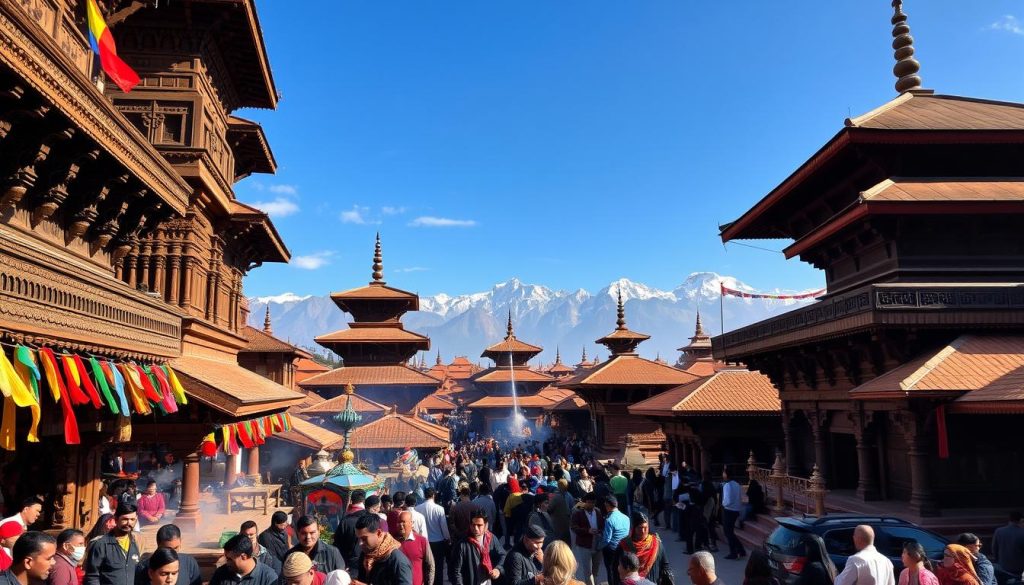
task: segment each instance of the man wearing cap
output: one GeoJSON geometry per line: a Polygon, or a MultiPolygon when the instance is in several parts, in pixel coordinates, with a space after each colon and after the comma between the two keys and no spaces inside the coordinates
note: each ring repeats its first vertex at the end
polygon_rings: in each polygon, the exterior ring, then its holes
{"type": "Polygon", "coordinates": [[[0,570],[7,570],[12,564],[12,557],[11,555],[13,547],[20,535],[25,531],[23,526],[19,522],[10,521],[0,525],[0,545],[3,545],[0,549],[0,570]]]}
{"type": "Polygon", "coordinates": [[[283,562],[288,552],[295,544],[289,531],[288,518],[287,514],[282,511],[275,511],[271,518],[271,525],[258,535],[258,542],[279,560],[283,562]]]}
{"type": "Polygon", "coordinates": [[[305,553],[299,552],[294,552],[287,555],[282,568],[280,580],[283,585],[323,585],[326,579],[326,574],[316,570],[311,559],[305,553]]]}
{"type": "Polygon", "coordinates": [[[613,495],[608,494],[604,499],[603,504],[606,513],[604,527],[598,542],[598,548],[602,553],[607,575],[612,576],[616,570],[615,561],[616,552],[622,539],[628,535],[630,527],[629,518],[618,509],[618,499],[613,495]]]}
{"type": "Polygon", "coordinates": [[[408,560],[401,550],[401,543],[383,529],[381,519],[375,513],[365,512],[359,518],[356,524],[356,532],[361,553],[358,563],[358,580],[353,579],[352,585],[413,585],[412,569],[408,560]]]}
{"type": "Polygon", "coordinates": [[[248,536],[238,534],[228,540],[224,545],[224,553],[225,563],[215,570],[208,585],[276,585],[278,581],[278,575],[265,564],[259,563],[253,558],[252,542],[248,536]]]}
{"type": "Polygon", "coordinates": [[[416,534],[413,528],[413,518],[410,511],[406,510],[400,513],[397,526],[398,539],[401,544],[401,549],[409,561],[412,569],[413,585],[432,585],[435,577],[435,566],[433,556],[427,539],[421,535],[416,534]]]}
{"type": "Polygon", "coordinates": [[[89,548],[85,569],[84,585],[133,585],[136,575],[136,569],[140,559],[140,550],[133,533],[138,518],[136,505],[123,501],[118,504],[115,514],[116,523],[113,530],[93,541],[89,548]]]}
{"type": "Polygon", "coordinates": [[[507,585],[543,585],[543,546],[547,535],[542,527],[535,524],[527,524],[522,537],[508,553],[504,561],[504,568],[507,585]]]}
{"type": "Polygon", "coordinates": [[[308,515],[300,517],[297,524],[299,544],[289,550],[289,554],[293,552],[304,552],[312,559],[317,569],[326,573],[339,569],[345,569],[346,565],[342,556],[336,547],[324,542],[319,542],[319,527],[316,519],[308,515]]]}
{"type": "Polygon", "coordinates": [[[44,533],[35,531],[30,531],[23,534],[14,545],[12,552],[13,562],[10,568],[0,573],[0,585],[33,585],[46,580],[55,563],[56,545],[54,537],[44,533]]]}

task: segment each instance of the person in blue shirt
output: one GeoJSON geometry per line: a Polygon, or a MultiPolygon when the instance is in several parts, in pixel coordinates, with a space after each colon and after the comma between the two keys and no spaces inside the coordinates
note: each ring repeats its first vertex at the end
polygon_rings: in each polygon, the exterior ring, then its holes
{"type": "Polygon", "coordinates": [[[723,485],[722,490],[722,520],[723,530],[731,552],[724,558],[734,560],[747,555],[745,550],[735,533],[735,525],[743,509],[742,494],[742,489],[738,482],[730,478],[728,468],[724,468],[722,474],[723,485]]]}
{"type": "Polygon", "coordinates": [[[605,519],[604,528],[598,542],[597,547],[602,553],[607,575],[612,575],[616,569],[615,562],[617,549],[621,541],[629,534],[630,526],[629,518],[618,509],[618,501],[614,495],[608,494],[603,501],[603,507],[605,511],[605,519]]]}

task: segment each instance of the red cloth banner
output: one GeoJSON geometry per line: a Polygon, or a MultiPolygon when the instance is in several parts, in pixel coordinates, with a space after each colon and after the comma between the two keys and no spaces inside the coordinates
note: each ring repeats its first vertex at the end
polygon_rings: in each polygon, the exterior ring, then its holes
{"type": "Polygon", "coordinates": [[[949,459],[949,445],[945,411],[945,405],[940,404],[936,408],[936,422],[938,455],[940,459],[949,459]]]}
{"type": "Polygon", "coordinates": [[[824,294],[828,289],[821,289],[816,291],[805,293],[786,295],[763,293],[752,293],[729,288],[722,284],[720,286],[722,296],[734,296],[743,298],[760,299],[785,300],[801,300],[815,298],[824,294]]]}

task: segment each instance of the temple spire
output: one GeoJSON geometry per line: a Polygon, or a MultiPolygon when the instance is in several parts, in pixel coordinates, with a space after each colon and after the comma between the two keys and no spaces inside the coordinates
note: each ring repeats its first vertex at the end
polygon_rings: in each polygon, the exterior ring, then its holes
{"type": "Polygon", "coordinates": [[[582,351],[582,355],[581,362],[587,362],[587,354],[585,346],[584,346],[582,351]]]}
{"type": "Polygon", "coordinates": [[[698,309],[696,313],[696,319],[695,336],[704,336],[704,331],[702,325],[701,317],[698,309]]]}
{"type": "Polygon", "coordinates": [[[370,284],[385,284],[383,277],[382,249],[379,231],[376,235],[375,251],[373,261],[373,271],[372,276],[373,280],[370,284]]]}
{"type": "Polygon", "coordinates": [[[556,348],[556,357],[555,364],[560,364],[561,362],[560,353],[560,349],[557,345],[556,348]]]}
{"type": "Polygon", "coordinates": [[[510,339],[514,337],[514,331],[512,321],[511,308],[508,313],[507,330],[507,335],[506,339],[510,339]]]}
{"type": "Polygon", "coordinates": [[[627,330],[626,324],[624,306],[622,298],[621,288],[619,286],[617,296],[617,330],[627,330]]]}
{"type": "Polygon", "coordinates": [[[272,333],[272,329],[269,302],[266,307],[266,310],[264,323],[263,330],[266,334],[271,335],[272,333]]]}
{"type": "Polygon", "coordinates": [[[894,14],[891,19],[893,40],[892,45],[896,62],[892,72],[898,78],[894,88],[901,94],[922,88],[922,78],[917,74],[920,69],[920,64],[913,56],[915,52],[913,45],[913,38],[910,33],[910,28],[907,22],[907,16],[902,10],[902,0],[893,0],[892,5],[894,9],[894,14]]]}
{"type": "Polygon", "coordinates": [[[440,350],[438,349],[436,357],[436,365],[442,365],[442,360],[440,352],[440,350]]]}

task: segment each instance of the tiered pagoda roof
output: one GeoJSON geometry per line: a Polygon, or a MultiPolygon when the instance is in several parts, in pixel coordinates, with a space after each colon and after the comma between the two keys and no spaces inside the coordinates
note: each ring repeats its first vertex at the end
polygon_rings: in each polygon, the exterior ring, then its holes
{"type": "Polygon", "coordinates": [[[379,449],[398,450],[410,448],[425,449],[438,449],[448,447],[450,440],[450,431],[446,427],[428,422],[414,416],[392,413],[372,422],[358,427],[351,433],[350,446],[357,449],[379,449]]]}
{"type": "Polygon", "coordinates": [[[378,233],[375,248],[372,281],[366,286],[332,294],[331,298],[341,310],[351,314],[354,319],[348,328],[317,337],[316,342],[342,357],[346,366],[375,365],[405,365],[418,351],[430,349],[430,338],[405,330],[400,318],[405,312],[419,310],[419,299],[416,294],[387,286],[383,278],[381,242],[378,233]]]}
{"type": "Polygon", "coordinates": [[[691,343],[677,349],[682,353],[676,364],[676,367],[699,376],[709,376],[722,367],[724,367],[724,363],[716,362],[713,357],[711,337],[705,333],[703,329],[699,310],[696,315],[695,335],[689,338],[691,343]]]}
{"type": "Polygon", "coordinates": [[[554,378],[548,374],[531,369],[528,365],[528,361],[540,353],[544,348],[518,340],[515,335],[510,312],[508,317],[506,337],[500,342],[492,345],[485,349],[481,355],[494,361],[495,366],[479,372],[470,377],[470,381],[478,385],[521,383],[530,385],[545,384],[551,383],[554,378]]]}
{"type": "Polygon", "coordinates": [[[753,415],[779,415],[781,408],[778,391],[764,374],[739,368],[721,369],[710,375],[671,389],[629,406],[630,414],[654,416],[697,415],[726,416],[753,415]]]}
{"type": "Polygon", "coordinates": [[[574,373],[575,369],[566,365],[561,361],[560,350],[556,347],[556,358],[555,362],[551,367],[547,369],[547,373],[557,378],[560,378],[568,376],[574,373]]]}

